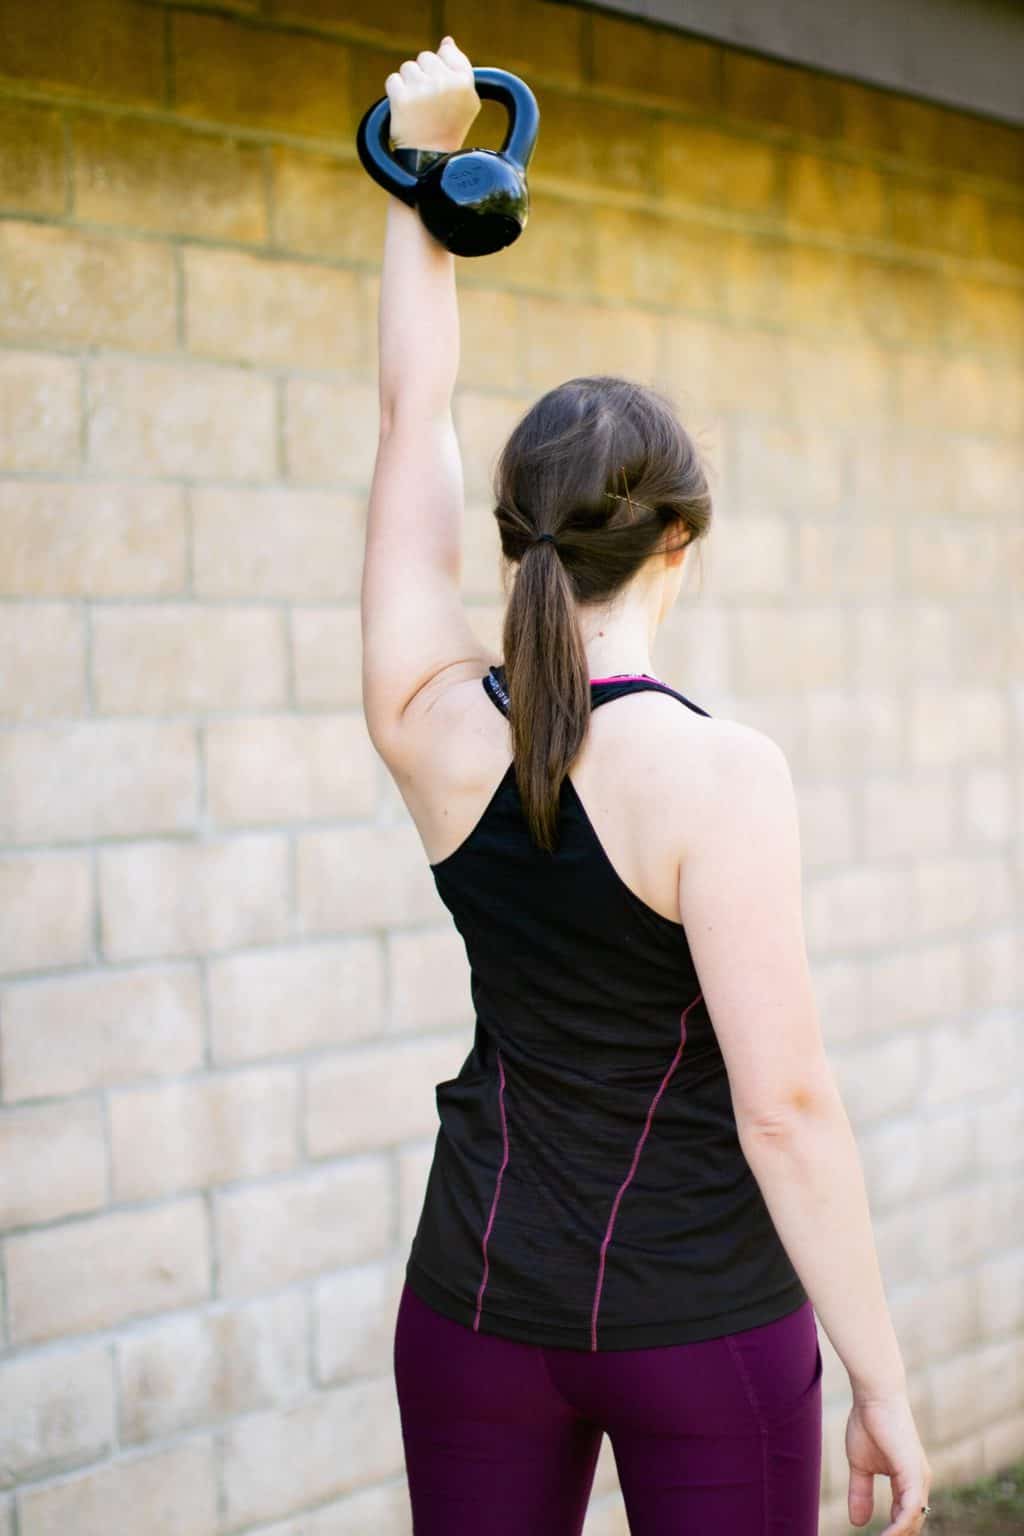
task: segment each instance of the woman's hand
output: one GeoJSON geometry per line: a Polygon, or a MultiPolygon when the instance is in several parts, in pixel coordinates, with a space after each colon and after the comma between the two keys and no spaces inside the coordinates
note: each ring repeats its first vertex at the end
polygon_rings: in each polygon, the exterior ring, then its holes
{"type": "Polygon", "coordinates": [[[481,102],[476,90],[472,65],[450,36],[445,36],[436,52],[422,50],[415,60],[405,60],[398,71],[387,75],[385,86],[390,103],[390,137],[394,147],[428,149],[450,152],[460,148],[468,130],[481,108],[481,102]]]}
{"type": "Polygon", "coordinates": [[[846,1429],[846,1452],[850,1467],[848,1513],[852,1525],[864,1525],[872,1517],[874,1496],[873,1481],[876,1474],[888,1476],[891,1486],[890,1523],[881,1536],[916,1536],[925,1528],[926,1517],[920,1510],[928,1501],[932,1474],[914,1422],[908,1398],[903,1392],[889,1397],[872,1399],[855,1397],[846,1429]]]}

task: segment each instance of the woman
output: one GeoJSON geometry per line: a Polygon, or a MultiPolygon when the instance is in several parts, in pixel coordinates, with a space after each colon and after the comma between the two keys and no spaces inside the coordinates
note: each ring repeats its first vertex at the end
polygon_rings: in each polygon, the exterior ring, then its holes
{"type": "MultiPolygon", "coordinates": [[[[394,1360],[415,1536],[564,1536],[581,1531],[603,1432],[610,1434],[632,1536],[817,1536],[820,1483],[822,1366],[815,1312],[851,1376],[849,1516],[856,1526],[871,1519],[875,1473],[891,1478],[890,1536],[922,1530],[931,1473],[908,1406],[905,1372],[884,1295],[856,1147],[822,1046],[803,943],[796,806],[785,757],[767,736],[710,714],[653,674],[651,645],[679,590],[688,545],[706,534],[712,509],[700,456],[663,395],[620,378],[575,378],[538,400],[512,432],[497,467],[495,510],[504,558],[518,569],[503,623],[503,661],[480,645],[459,603],[461,468],[450,408],[459,355],[454,258],[428,235],[414,211],[389,199],[379,318],[381,431],[369,510],[362,594],[364,707],[369,732],[416,821],[438,889],[466,942],[477,1018],[473,1046],[457,1077],[435,1087],[441,1124],[397,1319],[394,1360]]],[[[450,38],[386,78],[396,147],[456,150],[480,107],[469,61],[450,38]]]]}

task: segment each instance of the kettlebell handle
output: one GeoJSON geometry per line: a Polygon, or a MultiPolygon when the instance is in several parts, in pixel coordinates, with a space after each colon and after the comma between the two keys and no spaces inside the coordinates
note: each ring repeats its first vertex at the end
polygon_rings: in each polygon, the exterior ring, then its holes
{"type": "MultiPolygon", "coordinates": [[[[476,67],[473,71],[477,93],[483,99],[494,99],[506,108],[509,120],[504,140],[498,153],[525,175],[535,146],[539,124],[539,109],[533,93],[523,80],[508,71],[492,67],[476,67]]],[[[415,206],[419,179],[396,161],[390,151],[390,102],[386,94],[364,114],[357,131],[357,147],[361,161],[370,175],[389,191],[411,206],[415,206]]]]}

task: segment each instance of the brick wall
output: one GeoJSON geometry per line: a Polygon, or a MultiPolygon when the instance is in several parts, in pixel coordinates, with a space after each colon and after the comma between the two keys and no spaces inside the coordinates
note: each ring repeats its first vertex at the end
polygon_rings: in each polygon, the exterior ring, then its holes
{"type": "MultiPolygon", "coordinates": [[[[472,1026],[466,963],[403,805],[366,738],[360,707],[357,603],[364,505],[375,442],[377,281],[386,200],[355,160],[354,126],[398,62],[451,30],[473,59],[525,73],[543,107],[529,231],[510,251],[460,268],[464,356],[456,407],[467,475],[465,594],[483,637],[498,640],[501,598],[486,475],[504,431],[539,391],[576,372],[622,371],[668,388],[712,459],[718,524],[660,640],[656,667],[713,710],[758,724],[788,751],[801,799],[807,933],[824,1027],[864,1156],[881,1258],[936,1485],[1002,1466],[1024,1451],[1024,1212],[1020,958],[1024,825],[1024,132],[540,0],[394,0],[224,0],[216,5],[87,0],[63,7],[0,3],[0,1211],[0,1536],[346,1536],[409,1531],[390,1351],[394,1309],[437,1125],[430,1084],[458,1070],[472,1026]]],[[[846,1532],[845,1373],[822,1333],[827,1370],[822,1532],[846,1532]]],[[[606,1440],[586,1536],[624,1532],[622,1505],[606,1440]]],[[[503,116],[487,103],[473,137],[497,143],[503,116]]]]}

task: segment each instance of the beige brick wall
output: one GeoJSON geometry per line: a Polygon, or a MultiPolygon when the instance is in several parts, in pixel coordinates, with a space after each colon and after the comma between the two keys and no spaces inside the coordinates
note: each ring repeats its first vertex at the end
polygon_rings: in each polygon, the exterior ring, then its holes
{"type": "MultiPolygon", "coordinates": [[[[482,637],[499,638],[501,597],[486,478],[503,433],[536,393],[575,372],[621,371],[666,387],[710,454],[718,509],[703,563],[659,640],[657,668],[712,709],[766,729],[788,752],[800,792],[808,936],[824,1030],[861,1144],[885,1277],[937,1485],[1001,1467],[1024,1451],[1024,1118],[1020,948],[1024,844],[1024,132],[543,0],[274,0],[82,0],[62,11],[14,0],[0,23],[0,1530],[4,1536],[407,1536],[409,1523],[390,1356],[392,1319],[437,1125],[429,1084],[458,1070],[473,1023],[465,961],[402,803],[366,738],[360,709],[358,579],[376,424],[375,311],[386,200],[357,165],[354,127],[391,68],[450,29],[473,58],[525,73],[543,108],[528,233],[500,256],[459,266],[464,348],[456,409],[466,469],[465,594],[482,637]]],[[[826,1338],[823,1536],[846,1532],[845,1375],[826,1338]]],[[[606,1440],[586,1536],[618,1536],[626,1526],[606,1440]]],[[[488,103],[473,136],[496,143],[503,117],[488,103]]]]}

